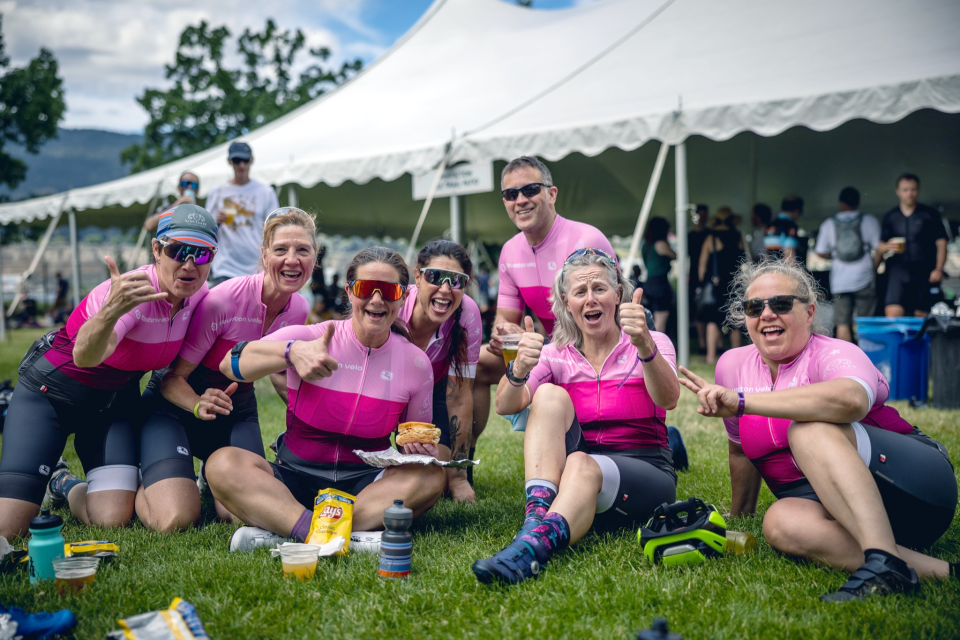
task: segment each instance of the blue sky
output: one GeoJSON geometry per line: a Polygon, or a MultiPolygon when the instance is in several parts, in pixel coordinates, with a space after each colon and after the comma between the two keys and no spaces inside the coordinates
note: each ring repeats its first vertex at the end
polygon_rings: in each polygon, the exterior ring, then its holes
{"type": "MultiPolygon", "coordinates": [[[[327,45],[334,53],[333,64],[358,57],[368,63],[380,56],[424,14],[433,0],[290,0],[280,3],[252,2],[238,3],[233,0],[0,0],[7,51],[15,65],[22,65],[44,47],[52,50],[60,63],[60,75],[64,79],[68,109],[62,127],[91,128],[128,132],[140,131],[147,121],[146,113],[134,100],[147,87],[165,87],[164,65],[172,62],[182,28],[206,20],[210,25],[227,25],[235,35],[247,28],[261,30],[267,18],[273,18],[282,28],[302,28],[310,46],[327,45]]],[[[534,0],[535,10],[560,9],[597,0],[534,0]]]]}

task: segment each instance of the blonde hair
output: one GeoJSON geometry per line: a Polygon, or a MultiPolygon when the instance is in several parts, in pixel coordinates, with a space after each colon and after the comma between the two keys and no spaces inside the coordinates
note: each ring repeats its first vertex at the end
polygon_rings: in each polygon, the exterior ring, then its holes
{"type": "MultiPolygon", "coordinates": [[[[566,275],[582,267],[598,265],[602,267],[607,275],[610,285],[615,289],[621,287],[621,296],[620,303],[629,302],[632,298],[634,287],[624,276],[618,267],[613,264],[610,260],[600,255],[586,253],[573,259],[569,264],[565,264],[555,278],[551,291],[550,299],[556,322],[551,340],[559,349],[571,344],[579,350],[583,344],[583,335],[580,329],[576,324],[571,313],[567,310],[564,298],[566,291],[566,275]]],[[[618,303],[614,316],[616,325],[620,327],[618,303]]]]}
{"type": "MultiPolygon", "coordinates": [[[[276,209],[267,216],[263,229],[262,246],[264,250],[269,250],[274,235],[279,228],[289,226],[299,227],[307,231],[315,257],[318,251],[316,223],[312,215],[301,209],[294,207],[282,207],[276,209]]],[[[261,256],[260,268],[264,268],[263,258],[261,256]]]]}
{"type": "Polygon", "coordinates": [[[729,301],[726,307],[728,325],[738,328],[746,328],[746,316],[743,305],[747,289],[760,277],[774,274],[783,276],[793,281],[793,294],[805,300],[807,304],[814,304],[816,309],[811,329],[813,333],[829,335],[830,329],[823,320],[823,311],[828,304],[823,291],[812,275],[792,259],[779,258],[766,260],[758,263],[750,263],[748,259],[744,260],[735,272],[730,287],[729,301]]]}

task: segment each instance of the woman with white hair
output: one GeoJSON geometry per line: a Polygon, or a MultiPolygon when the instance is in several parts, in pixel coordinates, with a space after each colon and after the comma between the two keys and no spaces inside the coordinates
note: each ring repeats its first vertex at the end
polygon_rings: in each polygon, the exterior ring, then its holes
{"type": "Polygon", "coordinates": [[[552,310],[557,319],[551,344],[546,345],[527,316],[517,355],[498,385],[495,408],[501,416],[529,410],[524,440],[526,519],[512,543],[493,557],[476,561],[472,569],[481,582],[517,583],[535,576],[554,553],[579,540],[595,523],[606,528],[631,527],[646,521],[656,506],[676,499],[676,479],[664,420],[666,411],[675,408],[679,395],[674,346],[665,334],[649,330],[639,288],[634,292],[611,256],[596,248],[583,248],[569,256],[554,281],[551,294],[552,310]]]}

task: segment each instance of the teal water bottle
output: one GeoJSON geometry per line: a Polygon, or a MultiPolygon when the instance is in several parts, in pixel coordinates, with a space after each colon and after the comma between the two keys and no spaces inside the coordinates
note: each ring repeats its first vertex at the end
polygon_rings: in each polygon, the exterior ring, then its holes
{"type": "Polygon", "coordinates": [[[35,584],[40,580],[54,580],[55,576],[52,562],[55,558],[63,557],[65,541],[61,534],[63,523],[62,517],[50,513],[49,509],[41,509],[40,514],[32,519],[29,524],[31,538],[28,544],[30,583],[35,584]]]}

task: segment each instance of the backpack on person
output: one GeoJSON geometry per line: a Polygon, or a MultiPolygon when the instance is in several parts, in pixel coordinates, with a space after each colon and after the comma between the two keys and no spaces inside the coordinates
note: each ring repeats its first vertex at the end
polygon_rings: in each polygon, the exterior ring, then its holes
{"type": "Polygon", "coordinates": [[[859,260],[866,254],[866,250],[862,235],[862,214],[858,213],[856,217],[843,221],[838,216],[834,216],[835,234],[835,258],[844,262],[855,262],[859,260]]]}

